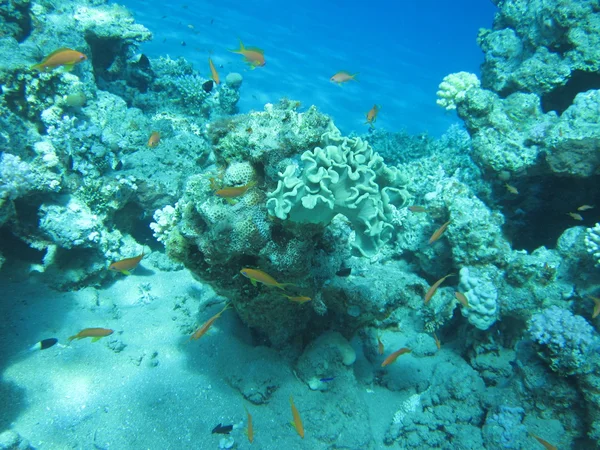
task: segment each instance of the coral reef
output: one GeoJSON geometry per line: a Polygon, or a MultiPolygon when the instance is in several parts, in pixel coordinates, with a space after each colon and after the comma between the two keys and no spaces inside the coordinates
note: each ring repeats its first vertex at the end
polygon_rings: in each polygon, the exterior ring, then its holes
{"type": "Polygon", "coordinates": [[[282,173],[276,189],[268,194],[267,207],[270,213],[280,219],[298,223],[329,224],[336,214],[343,214],[351,223],[355,232],[354,247],[364,256],[372,256],[393,237],[394,229],[392,223],[393,207],[401,207],[407,202],[408,193],[402,188],[408,181],[394,168],[388,168],[367,143],[358,138],[352,139],[342,138],[338,130],[332,127],[322,138],[324,148],[318,147],[311,151],[306,151],[300,158],[304,165],[301,169],[291,165],[282,173]]]}
{"type": "Polygon", "coordinates": [[[531,317],[528,331],[532,338],[539,346],[539,353],[549,364],[551,368],[561,374],[567,375],[582,374],[590,371],[593,360],[592,356],[600,345],[594,334],[594,330],[583,317],[574,315],[570,311],[553,306],[531,317]]]}

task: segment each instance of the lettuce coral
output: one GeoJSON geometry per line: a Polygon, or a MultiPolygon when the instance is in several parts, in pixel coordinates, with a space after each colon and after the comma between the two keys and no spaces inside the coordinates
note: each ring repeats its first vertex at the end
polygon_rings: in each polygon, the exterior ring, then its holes
{"type": "Polygon", "coordinates": [[[404,187],[408,180],[395,168],[387,167],[380,156],[374,152],[370,145],[361,139],[343,137],[335,126],[331,125],[322,138],[323,147],[317,147],[311,151],[305,151],[300,158],[303,164],[302,168],[290,164],[283,173],[279,173],[280,178],[276,189],[268,194],[267,207],[270,214],[280,219],[305,224],[328,225],[336,214],[343,214],[352,224],[356,234],[354,246],[363,256],[372,256],[387,242],[393,237],[394,229],[392,222],[393,206],[400,207],[406,203],[408,195],[404,187]]]}

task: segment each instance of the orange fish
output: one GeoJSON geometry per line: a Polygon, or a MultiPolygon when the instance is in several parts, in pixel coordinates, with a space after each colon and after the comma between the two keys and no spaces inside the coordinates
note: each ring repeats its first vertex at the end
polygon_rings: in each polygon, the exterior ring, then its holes
{"type": "Polygon", "coordinates": [[[543,445],[546,450],[558,450],[557,447],[551,444],[545,440],[529,432],[530,435],[534,438],[542,445],[543,445]]]}
{"type": "Polygon", "coordinates": [[[250,65],[251,69],[255,69],[257,67],[263,67],[266,63],[264,56],[264,52],[262,49],[254,47],[245,47],[240,39],[240,48],[237,50],[229,50],[234,53],[243,55],[246,63],[250,65]]]}
{"type": "Polygon", "coordinates": [[[577,213],[569,212],[570,213],[566,213],[570,216],[575,220],[579,221],[583,221],[583,217],[581,215],[577,213]]]}
{"type": "Polygon", "coordinates": [[[384,351],[384,345],[380,338],[380,336],[377,336],[378,348],[378,353],[379,355],[383,355],[384,351]]]}
{"type": "Polygon", "coordinates": [[[408,206],[408,208],[411,212],[416,213],[424,213],[429,212],[429,210],[422,206],[416,205],[410,205],[412,206],[408,206]]]}
{"type": "Polygon", "coordinates": [[[127,258],[113,263],[109,265],[109,270],[117,272],[120,272],[125,275],[130,275],[132,270],[136,268],[144,256],[144,249],[141,254],[135,257],[127,258]]]}
{"type": "Polygon", "coordinates": [[[232,306],[228,303],[220,312],[216,314],[207,321],[191,335],[190,340],[196,340],[202,337],[211,327],[214,323],[225,311],[232,306]]]}
{"type": "Polygon", "coordinates": [[[219,85],[220,83],[220,79],[215,67],[211,59],[210,56],[208,60],[212,78],[215,84],[219,85]]]}
{"type": "Polygon", "coordinates": [[[244,404],[244,408],[247,414],[247,428],[246,432],[249,442],[252,443],[254,438],[253,431],[253,425],[252,416],[244,404]]]}
{"type": "Polygon", "coordinates": [[[304,430],[303,423],[300,416],[298,411],[294,404],[292,396],[290,396],[290,401],[293,418],[293,425],[298,433],[303,440],[304,437],[304,430]]]}
{"type": "Polygon", "coordinates": [[[249,278],[253,286],[257,286],[256,283],[259,282],[264,284],[268,286],[276,287],[280,289],[285,290],[285,286],[294,286],[294,283],[279,283],[272,277],[266,273],[258,269],[242,268],[240,272],[245,277],[249,278]]]}
{"type": "Polygon", "coordinates": [[[75,339],[79,339],[78,340],[90,337],[92,338],[92,342],[95,342],[101,338],[113,334],[114,331],[110,329],[100,328],[85,328],[75,335],[68,338],[69,342],[75,339]]]}
{"type": "Polygon", "coordinates": [[[226,187],[219,189],[215,191],[215,195],[225,198],[234,198],[242,196],[252,187],[258,183],[256,181],[252,181],[247,184],[243,186],[226,187]]]}
{"type": "Polygon", "coordinates": [[[31,70],[45,71],[53,69],[60,66],[65,66],[66,70],[71,70],[73,66],[86,60],[88,58],[83,53],[67,48],[61,48],[56,50],[44,58],[42,62],[31,66],[31,70]]]}
{"type": "Polygon", "coordinates": [[[431,299],[436,292],[438,288],[443,282],[445,279],[449,277],[455,275],[453,274],[448,274],[437,281],[430,287],[426,294],[424,298],[424,303],[427,304],[431,299]]]}
{"type": "Polygon", "coordinates": [[[468,302],[468,300],[465,294],[461,292],[457,291],[455,293],[455,297],[464,307],[469,308],[470,306],[468,302]]]}
{"type": "Polygon", "coordinates": [[[281,295],[289,299],[290,301],[302,304],[303,303],[308,302],[312,300],[310,297],[304,296],[290,296],[282,293],[281,295]]]}
{"type": "Polygon", "coordinates": [[[428,242],[430,244],[431,244],[438,240],[443,234],[446,230],[451,221],[449,220],[441,226],[433,233],[428,242]]]}
{"type": "Polygon", "coordinates": [[[588,296],[589,298],[593,300],[595,305],[594,306],[592,317],[592,318],[596,318],[600,313],[600,298],[595,297],[591,296],[588,296]]]}
{"type": "Polygon", "coordinates": [[[405,347],[402,348],[392,353],[382,362],[381,367],[384,367],[396,361],[397,358],[402,355],[406,353],[410,353],[412,351],[411,350],[405,347]]]}
{"type": "Polygon", "coordinates": [[[147,145],[149,147],[153,148],[158,146],[160,142],[160,133],[156,131],[152,132],[148,140],[147,145]]]}
{"type": "Polygon", "coordinates": [[[333,75],[330,79],[330,81],[335,83],[339,85],[340,84],[348,82],[353,80],[354,81],[359,81],[355,78],[358,74],[359,73],[351,74],[348,72],[344,71],[340,71],[333,75]]]}
{"type": "Polygon", "coordinates": [[[439,351],[441,348],[441,342],[437,336],[435,332],[434,331],[433,335],[436,346],[439,351]]]}
{"type": "Polygon", "coordinates": [[[373,125],[376,121],[380,107],[380,105],[375,104],[368,112],[366,115],[366,120],[365,124],[369,124],[373,129],[373,125]]]}

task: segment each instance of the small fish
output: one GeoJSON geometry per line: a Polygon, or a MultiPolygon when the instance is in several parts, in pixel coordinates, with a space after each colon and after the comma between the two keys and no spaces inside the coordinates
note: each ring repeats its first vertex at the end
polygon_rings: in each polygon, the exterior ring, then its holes
{"type": "Polygon", "coordinates": [[[116,262],[110,263],[109,270],[117,272],[120,272],[125,275],[130,275],[132,270],[136,268],[144,256],[144,249],[141,254],[135,257],[127,258],[116,262]]]}
{"type": "Polygon", "coordinates": [[[215,195],[225,198],[234,198],[242,196],[251,188],[257,184],[257,181],[252,181],[247,184],[243,186],[225,187],[215,191],[215,195]]]}
{"type": "Polygon", "coordinates": [[[505,183],[505,186],[508,192],[515,195],[519,194],[519,192],[516,187],[513,186],[507,183],[505,183]]]}
{"type": "Polygon", "coordinates": [[[457,291],[455,293],[455,297],[464,307],[469,308],[470,306],[467,298],[465,294],[461,292],[457,291]]]}
{"type": "Polygon", "coordinates": [[[397,358],[402,355],[406,353],[410,353],[412,351],[411,350],[405,347],[402,348],[392,353],[382,362],[381,367],[384,367],[396,361],[397,358]]]}
{"type": "Polygon", "coordinates": [[[272,287],[276,287],[280,289],[285,290],[285,286],[296,286],[292,283],[279,283],[272,277],[266,273],[258,269],[246,268],[242,268],[240,273],[247,278],[249,278],[253,286],[257,286],[256,283],[259,282],[272,287]]]}
{"type": "Polygon", "coordinates": [[[206,93],[210,93],[212,90],[214,86],[214,84],[213,80],[208,80],[202,84],[202,88],[206,93]]]}
{"type": "Polygon", "coordinates": [[[227,435],[232,431],[233,427],[233,425],[223,425],[220,423],[212,430],[212,434],[227,434],[227,435]]]}
{"type": "Polygon", "coordinates": [[[433,233],[428,242],[430,244],[431,244],[437,241],[443,234],[446,230],[451,221],[449,220],[441,226],[433,233]]]}
{"type": "Polygon", "coordinates": [[[566,213],[570,216],[575,220],[579,221],[583,221],[583,217],[581,215],[577,213],[569,212],[570,213],[566,213]]]}
{"type": "Polygon", "coordinates": [[[246,132],[250,134],[254,131],[253,130],[251,127],[247,127],[249,128],[246,128],[246,132]]]}
{"type": "Polygon", "coordinates": [[[252,443],[254,438],[252,416],[244,404],[244,408],[247,414],[247,428],[246,432],[249,442],[252,443]]]}
{"type": "Polygon", "coordinates": [[[448,274],[437,281],[431,286],[425,295],[424,299],[424,303],[427,304],[431,299],[436,292],[439,287],[444,281],[445,279],[454,275],[455,274],[448,274]]]}
{"type": "Polygon", "coordinates": [[[208,60],[211,73],[212,80],[213,80],[215,84],[219,85],[220,83],[220,79],[215,67],[213,63],[211,58],[209,56],[208,60]]]}
{"type": "Polygon", "coordinates": [[[335,83],[339,85],[350,81],[359,81],[355,78],[358,74],[359,73],[351,74],[348,72],[344,71],[340,71],[333,75],[330,79],[330,81],[335,83]]]}
{"type": "Polygon", "coordinates": [[[73,66],[86,60],[88,58],[83,53],[67,48],[61,48],[56,50],[44,58],[42,62],[31,66],[31,70],[44,71],[53,69],[57,67],[64,66],[66,70],[71,70],[73,66]]]}
{"type": "Polygon", "coordinates": [[[410,205],[412,206],[408,206],[409,211],[413,212],[414,213],[426,213],[430,211],[426,208],[422,206],[416,205],[410,205]]]}
{"type": "Polygon", "coordinates": [[[375,123],[377,119],[378,113],[380,109],[380,105],[375,104],[367,113],[366,116],[366,120],[365,124],[369,124],[373,129],[375,123]]]}
{"type": "Polygon", "coordinates": [[[69,343],[70,342],[75,339],[79,340],[84,338],[91,337],[93,342],[97,341],[103,337],[108,336],[114,333],[113,329],[97,328],[85,328],[75,335],[68,338],[69,343]]]}
{"type": "Polygon", "coordinates": [[[436,346],[439,351],[441,348],[441,342],[437,336],[435,332],[434,331],[433,335],[436,346]]]}
{"type": "Polygon", "coordinates": [[[594,307],[592,317],[593,319],[597,317],[600,313],[600,298],[591,296],[588,296],[588,298],[592,299],[594,302],[594,307]]]}
{"type": "Polygon", "coordinates": [[[262,49],[255,47],[245,47],[240,39],[240,48],[237,50],[229,50],[230,52],[243,55],[247,64],[253,69],[264,66],[266,62],[264,55],[264,51],[262,49]]]}
{"type": "Polygon", "coordinates": [[[195,28],[193,24],[188,24],[187,27],[192,30],[195,28]]]}
{"type": "Polygon", "coordinates": [[[326,378],[322,378],[318,381],[326,383],[333,381],[336,377],[328,377],[326,378]]]}
{"type": "Polygon", "coordinates": [[[302,439],[304,438],[304,430],[303,423],[300,416],[298,411],[294,404],[292,396],[290,396],[290,401],[293,418],[293,422],[292,424],[302,439]]]}
{"type": "Polygon", "coordinates": [[[350,275],[352,270],[351,268],[342,268],[336,272],[336,275],[340,277],[346,277],[350,275]]]}
{"type": "Polygon", "coordinates": [[[377,336],[378,349],[378,353],[379,355],[383,355],[384,351],[384,345],[382,341],[381,340],[380,336],[377,336]]]}
{"type": "Polygon", "coordinates": [[[29,349],[32,350],[44,350],[50,348],[55,345],[58,341],[58,339],[54,338],[49,338],[38,342],[33,346],[29,349]]]}
{"type": "Polygon", "coordinates": [[[147,142],[147,146],[151,148],[157,147],[159,145],[160,141],[160,133],[156,131],[153,131],[150,136],[147,142]]]}
{"type": "Polygon", "coordinates": [[[312,300],[310,297],[302,296],[290,296],[282,293],[281,295],[289,299],[290,301],[302,304],[308,302],[312,300]]]}
{"type": "Polygon", "coordinates": [[[211,327],[214,323],[225,311],[232,306],[228,303],[220,312],[216,314],[208,320],[191,335],[189,340],[197,340],[201,338],[211,327]]]}
{"type": "Polygon", "coordinates": [[[545,440],[537,436],[530,432],[528,433],[534,438],[547,450],[558,450],[558,448],[545,440]]]}
{"type": "Polygon", "coordinates": [[[583,205],[577,208],[578,211],[584,211],[589,210],[594,208],[594,206],[585,204],[587,205],[583,205]]]}

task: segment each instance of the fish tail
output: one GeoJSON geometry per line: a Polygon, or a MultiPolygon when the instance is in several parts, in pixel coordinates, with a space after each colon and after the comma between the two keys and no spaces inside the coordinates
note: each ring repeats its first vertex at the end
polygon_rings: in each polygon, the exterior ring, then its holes
{"type": "Polygon", "coordinates": [[[241,39],[239,39],[239,42],[240,48],[236,50],[229,50],[229,51],[234,53],[241,54],[245,51],[245,48],[243,43],[241,39]]]}
{"type": "Polygon", "coordinates": [[[43,63],[37,63],[39,64],[35,64],[31,66],[30,65],[30,70],[43,71],[44,69],[43,63]]]}
{"type": "Polygon", "coordinates": [[[351,75],[351,79],[358,82],[360,81],[356,78],[359,73],[354,73],[356,74],[351,75]]]}
{"type": "Polygon", "coordinates": [[[76,335],[69,337],[68,340],[70,342],[73,340],[78,338],[78,336],[76,335]]]}
{"type": "Polygon", "coordinates": [[[278,288],[285,291],[287,285],[288,286],[295,286],[294,284],[290,283],[279,283],[275,285],[278,288]]]}

